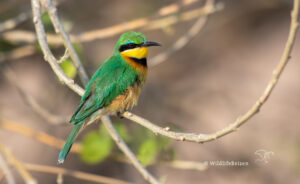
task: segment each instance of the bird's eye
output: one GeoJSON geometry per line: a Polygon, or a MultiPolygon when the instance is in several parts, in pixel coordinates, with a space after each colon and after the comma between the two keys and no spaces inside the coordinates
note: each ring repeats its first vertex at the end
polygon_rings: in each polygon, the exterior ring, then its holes
{"type": "Polygon", "coordinates": [[[126,50],[136,48],[138,45],[134,43],[128,43],[123,45],[122,44],[119,48],[120,53],[121,52],[126,50]]]}
{"type": "Polygon", "coordinates": [[[133,43],[129,43],[128,46],[129,48],[133,48],[137,45],[133,43]]]}

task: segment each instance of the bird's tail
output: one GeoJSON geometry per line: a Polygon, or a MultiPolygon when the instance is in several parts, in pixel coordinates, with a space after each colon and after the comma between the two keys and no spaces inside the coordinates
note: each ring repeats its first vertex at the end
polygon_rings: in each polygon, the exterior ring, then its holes
{"type": "Polygon", "coordinates": [[[76,124],[78,125],[74,125],[73,129],[70,134],[65,143],[64,146],[59,154],[58,159],[58,164],[62,164],[66,158],[76,138],[82,126],[82,124],[76,124]]]}

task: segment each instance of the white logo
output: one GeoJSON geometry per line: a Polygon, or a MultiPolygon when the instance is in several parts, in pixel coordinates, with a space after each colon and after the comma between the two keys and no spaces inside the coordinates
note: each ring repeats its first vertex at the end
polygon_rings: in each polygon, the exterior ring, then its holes
{"type": "Polygon", "coordinates": [[[265,164],[267,164],[271,158],[271,155],[272,157],[275,153],[271,151],[267,151],[263,149],[261,149],[254,152],[256,153],[253,153],[259,157],[259,159],[258,157],[255,161],[255,163],[261,162],[265,164]]]}

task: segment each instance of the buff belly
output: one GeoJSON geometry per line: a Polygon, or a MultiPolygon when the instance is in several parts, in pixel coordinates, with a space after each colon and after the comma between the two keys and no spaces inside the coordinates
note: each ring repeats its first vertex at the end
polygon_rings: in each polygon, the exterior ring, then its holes
{"type": "Polygon", "coordinates": [[[118,96],[107,106],[105,108],[106,111],[111,114],[114,114],[118,112],[123,112],[130,109],[137,104],[141,91],[141,85],[139,85],[136,83],[132,86],[128,87],[126,91],[122,94],[118,96]]]}

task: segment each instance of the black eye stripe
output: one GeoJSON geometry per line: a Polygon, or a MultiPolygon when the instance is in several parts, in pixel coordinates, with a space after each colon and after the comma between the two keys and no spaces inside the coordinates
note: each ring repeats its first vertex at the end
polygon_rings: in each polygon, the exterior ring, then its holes
{"type": "Polygon", "coordinates": [[[119,49],[120,52],[131,49],[138,47],[142,46],[140,45],[142,44],[128,43],[130,44],[125,44],[120,46],[119,49]]]}

